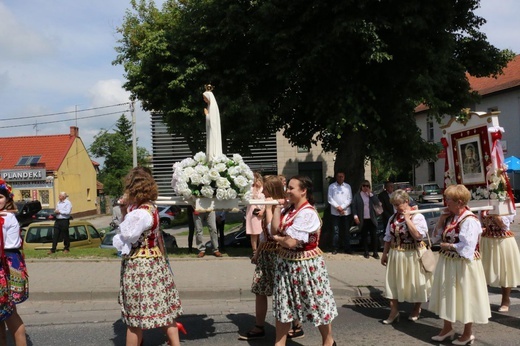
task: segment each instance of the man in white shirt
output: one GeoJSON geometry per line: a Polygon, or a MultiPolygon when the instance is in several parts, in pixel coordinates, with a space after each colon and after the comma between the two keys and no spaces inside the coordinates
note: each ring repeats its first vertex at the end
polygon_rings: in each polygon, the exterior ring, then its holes
{"type": "Polygon", "coordinates": [[[69,233],[69,227],[72,209],[72,204],[67,198],[68,196],[66,192],[60,192],[59,197],[59,201],[55,209],[56,219],[54,226],[53,243],[52,248],[47,254],[52,254],[56,252],[56,249],[58,241],[61,238],[60,235],[63,237],[64,245],[63,253],[69,253],[70,244],[69,233]]]}
{"type": "Polygon", "coordinates": [[[340,247],[340,241],[343,240],[343,245],[345,253],[350,254],[352,253],[350,245],[350,234],[349,230],[352,222],[351,206],[352,198],[352,191],[350,185],[344,182],[345,180],[345,173],[342,171],[338,171],[335,176],[336,181],[329,186],[328,191],[328,202],[331,207],[331,221],[333,232],[333,254],[337,254],[340,247]]]}

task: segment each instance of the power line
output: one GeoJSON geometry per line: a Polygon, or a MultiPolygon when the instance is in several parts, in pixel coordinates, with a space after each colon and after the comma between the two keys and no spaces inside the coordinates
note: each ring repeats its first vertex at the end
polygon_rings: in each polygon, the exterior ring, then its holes
{"type": "Polygon", "coordinates": [[[53,113],[21,117],[14,117],[0,120],[5,121],[27,119],[52,116],[69,114],[90,111],[108,108],[121,106],[130,104],[130,102],[124,102],[126,103],[121,103],[112,105],[96,107],[92,108],[62,112],[53,113]]]}
{"type": "MultiPolygon", "coordinates": [[[[37,125],[49,124],[53,123],[57,123],[61,122],[79,120],[92,118],[111,115],[128,113],[129,112],[128,108],[127,110],[120,111],[89,116],[82,117],[75,119],[62,119],[54,121],[42,122],[38,122],[37,125]]],[[[35,126],[35,124],[24,124],[22,125],[18,125],[0,126],[0,129],[5,128],[21,127],[28,126],[35,126]]]]}

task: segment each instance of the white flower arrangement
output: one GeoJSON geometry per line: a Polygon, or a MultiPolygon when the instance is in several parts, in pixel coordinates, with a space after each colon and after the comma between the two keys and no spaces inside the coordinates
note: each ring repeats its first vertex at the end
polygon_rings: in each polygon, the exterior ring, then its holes
{"type": "Polygon", "coordinates": [[[472,190],[472,199],[474,200],[489,199],[494,200],[505,201],[508,197],[507,193],[506,188],[505,178],[502,176],[503,172],[500,168],[498,171],[490,174],[488,178],[488,183],[487,187],[478,187],[472,190]]]}
{"type": "Polygon", "coordinates": [[[215,198],[219,200],[228,200],[240,198],[245,200],[249,199],[251,186],[252,186],[254,177],[250,168],[244,162],[242,158],[239,154],[234,154],[232,158],[229,158],[225,155],[220,155],[208,161],[205,152],[199,152],[192,158],[187,158],[173,165],[173,171],[172,186],[176,194],[180,195],[186,198],[197,197],[215,198]]]}

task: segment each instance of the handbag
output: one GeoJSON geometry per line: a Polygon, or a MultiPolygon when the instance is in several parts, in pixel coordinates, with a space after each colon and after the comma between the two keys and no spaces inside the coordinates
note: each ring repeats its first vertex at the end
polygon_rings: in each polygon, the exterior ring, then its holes
{"type": "MultiPolygon", "coordinates": [[[[428,273],[432,273],[435,269],[437,262],[438,258],[433,252],[431,249],[431,241],[428,233],[427,232],[428,242],[429,243],[428,247],[424,247],[420,248],[417,246],[417,250],[419,261],[423,270],[428,273]]],[[[416,245],[418,245],[417,241],[416,245]]]]}

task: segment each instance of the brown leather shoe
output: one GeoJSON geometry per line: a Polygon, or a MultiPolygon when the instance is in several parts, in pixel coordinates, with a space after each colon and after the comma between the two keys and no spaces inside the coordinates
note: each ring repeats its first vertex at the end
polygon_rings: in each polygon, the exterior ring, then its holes
{"type": "Polygon", "coordinates": [[[66,254],[69,253],[71,252],[68,250],[65,250],[62,252],[66,254]]]}
{"type": "Polygon", "coordinates": [[[201,251],[197,256],[199,258],[201,258],[205,256],[205,252],[201,251]]]}
{"type": "Polygon", "coordinates": [[[51,250],[52,251],[48,251],[47,254],[50,255],[54,254],[56,252],[54,252],[51,250]]]}
{"type": "Polygon", "coordinates": [[[222,257],[222,254],[218,251],[216,251],[212,254],[216,257],[222,257]]]}

